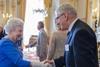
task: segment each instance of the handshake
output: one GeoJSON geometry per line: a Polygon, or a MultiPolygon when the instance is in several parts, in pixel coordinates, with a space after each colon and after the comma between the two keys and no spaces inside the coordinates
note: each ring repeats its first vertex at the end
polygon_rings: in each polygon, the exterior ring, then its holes
{"type": "Polygon", "coordinates": [[[45,63],[43,64],[50,63],[48,64],[53,64],[55,62],[53,60],[49,60],[47,59],[41,62],[45,63]]]}
{"type": "Polygon", "coordinates": [[[48,59],[45,60],[41,62],[31,62],[31,67],[55,67],[54,61],[52,60],[46,60],[48,59]]]}
{"type": "Polygon", "coordinates": [[[55,65],[54,60],[49,60],[47,59],[42,62],[43,63],[48,67],[55,67],[55,65]]]}

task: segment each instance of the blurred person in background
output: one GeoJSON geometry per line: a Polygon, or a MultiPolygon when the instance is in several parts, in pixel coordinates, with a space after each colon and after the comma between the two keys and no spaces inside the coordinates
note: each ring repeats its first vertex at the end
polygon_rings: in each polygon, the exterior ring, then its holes
{"type": "Polygon", "coordinates": [[[29,39],[29,44],[25,47],[27,48],[31,47],[35,47],[37,44],[37,36],[33,35],[31,35],[31,37],[29,39]]]}
{"type": "Polygon", "coordinates": [[[48,44],[48,37],[44,29],[44,23],[41,21],[39,21],[38,24],[37,29],[38,27],[39,33],[37,40],[37,55],[39,56],[40,60],[40,61],[44,61],[45,60],[47,56],[48,44]]]}
{"type": "Polygon", "coordinates": [[[56,67],[61,67],[65,66],[64,57],[64,48],[65,44],[64,46],[66,36],[67,34],[67,30],[63,28],[63,27],[60,22],[59,22],[57,18],[55,20],[55,24],[57,29],[58,30],[52,33],[50,38],[48,50],[47,59],[46,58],[45,63],[52,63],[52,61],[53,59],[56,67]]]}
{"type": "Polygon", "coordinates": [[[4,30],[2,25],[0,25],[0,41],[5,35],[4,30]]]}

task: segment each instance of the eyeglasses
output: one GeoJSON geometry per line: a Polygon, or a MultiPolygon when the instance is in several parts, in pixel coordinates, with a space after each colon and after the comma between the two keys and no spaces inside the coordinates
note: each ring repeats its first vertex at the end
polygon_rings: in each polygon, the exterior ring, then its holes
{"type": "Polygon", "coordinates": [[[60,20],[61,16],[62,18],[66,18],[66,17],[65,13],[63,13],[61,14],[55,18],[55,22],[57,25],[58,22],[56,21],[60,20]],[[65,17],[62,17],[63,16],[65,17]]]}
{"type": "Polygon", "coordinates": [[[56,17],[55,21],[56,20],[63,16],[66,17],[64,13],[63,13],[57,17],[56,17]]]}

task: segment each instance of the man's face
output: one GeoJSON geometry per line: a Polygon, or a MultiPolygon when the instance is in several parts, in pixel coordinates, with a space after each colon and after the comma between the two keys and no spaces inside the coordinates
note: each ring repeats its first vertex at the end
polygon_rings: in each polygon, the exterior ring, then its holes
{"type": "Polygon", "coordinates": [[[16,27],[16,28],[12,33],[14,36],[14,38],[16,41],[21,39],[23,35],[23,28],[21,27],[16,27]]]}
{"type": "Polygon", "coordinates": [[[67,30],[69,28],[69,24],[70,24],[68,21],[68,17],[67,13],[65,13],[59,14],[58,12],[57,16],[56,21],[57,19],[57,24],[58,22],[61,26],[62,31],[63,30],[67,30]]]}
{"type": "Polygon", "coordinates": [[[61,27],[60,22],[59,24],[57,20],[55,20],[55,24],[58,30],[61,30],[61,27]]]}
{"type": "Polygon", "coordinates": [[[34,41],[37,39],[33,36],[31,36],[29,40],[29,44],[34,44],[34,41]]]}

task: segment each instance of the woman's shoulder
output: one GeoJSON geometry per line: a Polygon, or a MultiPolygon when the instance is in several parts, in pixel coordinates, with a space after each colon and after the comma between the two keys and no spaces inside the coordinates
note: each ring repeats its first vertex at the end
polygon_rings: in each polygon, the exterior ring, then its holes
{"type": "Polygon", "coordinates": [[[56,31],[52,33],[55,35],[60,35],[67,34],[67,31],[56,31]]]}
{"type": "Polygon", "coordinates": [[[53,35],[55,35],[59,33],[59,31],[56,31],[52,32],[53,35]]]}
{"type": "Polygon", "coordinates": [[[0,46],[8,46],[8,44],[13,44],[11,40],[10,42],[10,40],[6,38],[2,38],[0,41],[0,46]]]}

